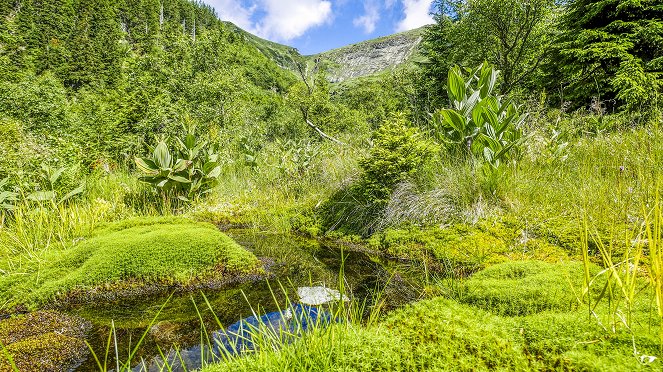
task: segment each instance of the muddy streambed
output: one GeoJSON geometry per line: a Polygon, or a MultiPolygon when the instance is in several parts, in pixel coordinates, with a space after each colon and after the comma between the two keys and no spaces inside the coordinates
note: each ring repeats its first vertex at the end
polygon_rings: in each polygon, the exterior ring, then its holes
{"type": "MultiPolygon", "coordinates": [[[[371,303],[378,290],[387,308],[394,308],[417,299],[421,291],[423,271],[407,263],[391,261],[364,253],[350,251],[334,244],[289,235],[268,233],[251,230],[229,230],[227,234],[269,264],[270,278],[235,284],[219,289],[209,289],[187,294],[176,293],[169,299],[170,293],[156,296],[112,303],[100,303],[69,309],[68,313],[81,316],[93,323],[93,330],[87,339],[97,356],[103,361],[106,354],[107,344],[114,325],[120,361],[125,361],[143,335],[148,332],[131,361],[135,365],[142,359],[148,361],[174,348],[187,349],[207,342],[209,335],[219,328],[216,318],[225,327],[255,313],[259,315],[275,311],[286,304],[286,296],[293,302],[297,301],[297,287],[322,286],[339,289],[339,272],[343,274],[342,278],[346,293],[355,301],[371,303]],[[150,326],[157,313],[156,321],[150,326]]],[[[93,356],[89,356],[76,370],[81,371],[99,371],[93,356]]],[[[107,359],[109,368],[115,365],[115,349],[112,343],[107,359]]]]}

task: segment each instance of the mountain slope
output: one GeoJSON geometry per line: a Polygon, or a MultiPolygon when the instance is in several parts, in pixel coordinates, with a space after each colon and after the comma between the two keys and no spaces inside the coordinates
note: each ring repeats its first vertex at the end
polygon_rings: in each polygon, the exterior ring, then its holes
{"type": "Polygon", "coordinates": [[[269,58],[282,68],[297,72],[297,63],[306,61],[311,62],[317,61],[326,69],[330,82],[338,83],[357,78],[373,75],[413,61],[418,56],[418,47],[422,39],[425,27],[362,42],[346,46],[310,56],[302,56],[295,48],[263,39],[244,30],[230,22],[224,22],[228,28],[247,42],[255,46],[261,53],[269,58]]]}
{"type": "Polygon", "coordinates": [[[330,81],[334,83],[342,82],[347,80],[376,74],[410,62],[416,58],[419,45],[421,41],[425,27],[355,44],[314,55],[308,58],[320,61],[327,70],[330,81]]]}
{"type": "Polygon", "coordinates": [[[297,70],[296,63],[297,61],[302,60],[302,56],[295,48],[267,40],[263,39],[244,30],[231,22],[224,21],[224,23],[229,30],[241,36],[246,41],[256,46],[261,53],[269,58],[282,68],[295,71],[297,70]]]}

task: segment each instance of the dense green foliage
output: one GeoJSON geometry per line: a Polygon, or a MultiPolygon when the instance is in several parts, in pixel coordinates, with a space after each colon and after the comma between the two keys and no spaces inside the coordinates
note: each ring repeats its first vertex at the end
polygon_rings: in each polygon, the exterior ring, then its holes
{"type": "Polygon", "coordinates": [[[519,0],[500,1],[490,0],[437,0],[435,4],[436,8],[436,24],[428,29],[423,45],[423,53],[428,59],[423,65],[424,74],[430,81],[431,88],[439,99],[445,97],[442,88],[445,84],[446,71],[456,64],[473,67],[487,60],[503,73],[499,91],[503,94],[526,87],[530,87],[540,73],[539,68],[550,46],[553,33],[552,25],[557,12],[554,0],[523,1],[519,0]]]}
{"type": "Polygon", "coordinates": [[[594,112],[605,113],[608,109],[659,114],[663,50],[663,28],[661,24],[661,8],[657,1],[581,0],[565,2],[542,1],[440,0],[436,2],[436,25],[429,27],[422,48],[427,61],[421,65],[430,91],[435,92],[440,106],[447,70],[454,65],[473,66],[485,60],[493,64],[503,73],[500,89],[502,93],[520,94],[547,90],[550,94],[550,104],[574,108],[591,107],[594,112]]]}
{"type": "Polygon", "coordinates": [[[550,90],[555,93],[560,101],[571,101],[574,106],[589,104],[592,99],[609,108],[622,105],[638,110],[651,110],[658,105],[657,98],[663,88],[663,9],[658,1],[578,0],[570,3],[567,12],[563,15],[560,26],[562,33],[556,43],[549,83],[550,90]]]}
{"type": "Polygon", "coordinates": [[[50,161],[79,162],[88,167],[99,163],[128,164],[135,155],[142,155],[145,143],[152,143],[156,133],[174,134],[186,115],[203,129],[232,131],[249,123],[261,123],[262,132],[254,133],[259,138],[269,133],[271,123],[289,115],[279,96],[294,80],[294,76],[280,69],[251,45],[217,19],[211,8],[183,0],[160,3],[152,1],[94,2],[49,1],[45,4],[29,1],[8,7],[2,15],[2,26],[15,29],[3,31],[11,40],[2,43],[0,64],[8,70],[21,65],[19,70],[2,74],[0,81],[0,111],[5,118],[12,119],[18,131],[27,132],[22,142],[39,142],[42,148],[33,150],[33,154],[46,153],[50,161]]]}
{"type": "Polygon", "coordinates": [[[403,116],[395,116],[385,122],[375,133],[373,146],[367,157],[358,161],[363,173],[358,185],[367,201],[386,202],[397,184],[414,178],[432,157],[435,150],[434,145],[422,138],[422,134],[415,128],[407,126],[407,122],[403,116]]]}
{"type": "Polygon", "coordinates": [[[258,263],[256,258],[210,224],[198,223],[182,218],[140,218],[127,220],[99,228],[91,235],[63,252],[53,251],[51,257],[46,257],[44,265],[32,267],[29,271],[21,275],[4,276],[0,281],[1,296],[4,302],[14,305],[25,304],[31,306],[38,305],[73,290],[83,290],[125,281],[137,281],[147,283],[186,283],[208,276],[245,272],[255,269],[258,263]]]}

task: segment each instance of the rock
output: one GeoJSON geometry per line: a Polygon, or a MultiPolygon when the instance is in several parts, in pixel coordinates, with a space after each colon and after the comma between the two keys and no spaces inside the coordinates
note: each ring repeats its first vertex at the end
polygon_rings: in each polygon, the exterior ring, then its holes
{"type": "Polygon", "coordinates": [[[393,68],[407,62],[417,51],[422,39],[423,28],[367,41],[333,50],[313,56],[322,60],[331,62],[328,72],[330,82],[337,83],[356,78],[376,74],[393,68]]]}
{"type": "Polygon", "coordinates": [[[180,325],[172,322],[166,321],[162,321],[157,323],[151,327],[149,332],[153,339],[158,342],[165,343],[172,343],[177,340],[177,334],[180,328],[180,325]]]}
{"type": "Polygon", "coordinates": [[[343,295],[338,291],[322,286],[316,287],[300,287],[296,290],[301,303],[312,306],[317,306],[341,300],[345,301],[349,301],[349,298],[343,294],[343,295]]]}

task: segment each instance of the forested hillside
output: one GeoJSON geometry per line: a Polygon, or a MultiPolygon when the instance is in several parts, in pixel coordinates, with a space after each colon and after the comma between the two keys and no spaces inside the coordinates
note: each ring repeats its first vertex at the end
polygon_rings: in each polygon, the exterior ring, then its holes
{"type": "MultiPolygon", "coordinates": [[[[107,162],[112,165],[133,163],[132,156],[146,149],[145,144],[153,141],[155,135],[174,133],[185,116],[208,129],[231,131],[243,126],[261,131],[257,136],[270,136],[281,130],[273,123],[288,121],[292,115],[283,105],[281,96],[296,79],[293,75],[283,70],[217,19],[213,10],[205,5],[176,0],[172,1],[21,1],[3,2],[1,30],[1,64],[0,109],[3,113],[2,131],[5,151],[18,151],[22,162],[52,162],[56,158],[65,163],[107,162]]],[[[8,175],[7,157],[3,157],[1,175],[8,175]]]]}

